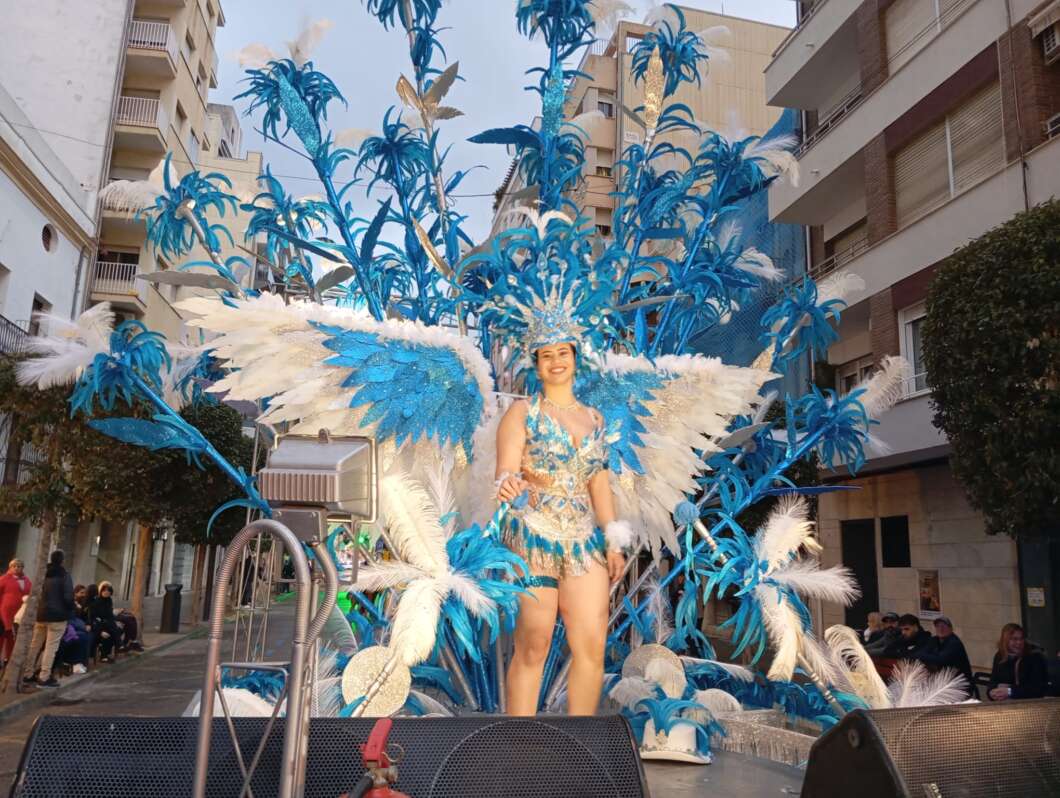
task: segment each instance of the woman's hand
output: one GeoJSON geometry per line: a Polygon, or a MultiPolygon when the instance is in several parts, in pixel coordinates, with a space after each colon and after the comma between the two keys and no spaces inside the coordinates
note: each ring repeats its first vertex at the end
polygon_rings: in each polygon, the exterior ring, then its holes
{"type": "Polygon", "coordinates": [[[528,482],[514,475],[509,475],[500,482],[497,493],[498,501],[505,502],[512,502],[520,495],[530,487],[528,482]]]}
{"type": "Polygon", "coordinates": [[[610,550],[607,554],[607,565],[610,583],[613,584],[617,582],[621,579],[625,569],[626,561],[625,555],[620,552],[610,550]]]}
{"type": "Polygon", "coordinates": [[[989,697],[995,701],[1001,701],[1009,699],[1009,687],[1006,685],[999,685],[999,686],[989,691],[989,697]]]}

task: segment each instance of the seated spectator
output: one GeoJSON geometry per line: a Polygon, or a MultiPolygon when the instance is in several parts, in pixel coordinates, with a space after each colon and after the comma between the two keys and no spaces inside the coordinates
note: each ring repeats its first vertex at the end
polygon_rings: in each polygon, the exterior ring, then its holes
{"type": "Polygon", "coordinates": [[[867,617],[867,625],[862,634],[864,644],[867,644],[875,641],[883,636],[884,628],[882,622],[882,615],[878,612],[870,612],[867,617]]]}
{"type": "Polygon", "coordinates": [[[113,588],[110,582],[104,581],[99,584],[98,594],[91,602],[89,606],[89,613],[92,629],[95,634],[100,653],[100,661],[106,663],[113,662],[113,653],[121,638],[121,631],[117,624],[117,620],[114,614],[112,596],[113,588]]]}
{"type": "Polygon", "coordinates": [[[1045,696],[1047,685],[1047,671],[1044,657],[1037,651],[1031,650],[1027,644],[1023,628],[1017,624],[1006,624],[1002,631],[998,652],[995,658],[988,688],[988,696],[991,701],[1002,701],[1012,699],[1039,698],[1045,696]]]}
{"type": "Polygon", "coordinates": [[[931,641],[931,635],[921,627],[919,619],[915,615],[906,614],[899,617],[898,624],[900,635],[884,652],[884,656],[896,659],[916,659],[918,655],[931,641]]]}
{"type": "Polygon", "coordinates": [[[968,686],[967,690],[969,697],[977,694],[975,687],[970,662],[963,643],[953,630],[952,620],[945,616],[940,616],[933,621],[935,635],[915,657],[933,670],[944,668],[953,668],[967,680],[968,686]]]}
{"type": "Polygon", "coordinates": [[[900,635],[898,628],[899,616],[893,612],[887,612],[881,617],[882,634],[865,644],[866,651],[872,656],[883,656],[889,647],[896,642],[900,635]]]}
{"type": "Polygon", "coordinates": [[[135,615],[127,609],[122,608],[115,611],[115,616],[118,627],[122,634],[122,638],[119,648],[122,651],[132,650],[137,651],[143,651],[143,647],[139,640],[139,631],[138,622],[135,615]]]}
{"type": "Polygon", "coordinates": [[[68,623],[66,631],[60,643],[57,655],[58,660],[70,665],[74,674],[86,674],[92,648],[92,635],[87,629],[85,623],[75,614],[68,623]]]}

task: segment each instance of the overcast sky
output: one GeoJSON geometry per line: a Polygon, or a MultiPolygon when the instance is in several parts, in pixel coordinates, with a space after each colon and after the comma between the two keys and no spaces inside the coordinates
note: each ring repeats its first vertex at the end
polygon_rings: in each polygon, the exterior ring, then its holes
{"type": "MultiPolygon", "coordinates": [[[[446,173],[481,165],[469,175],[454,194],[483,194],[488,196],[455,197],[459,211],[470,216],[464,228],[476,241],[489,230],[492,198],[510,164],[502,146],[467,144],[468,136],[489,128],[529,122],[539,110],[539,98],[521,90],[528,82],[524,72],[530,67],[547,63],[547,52],[539,37],[531,42],[517,33],[514,20],[514,0],[445,0],[438,22],[448,29],[439,36],[450,61],[459,60],[462,78],[447,95],[446,103],[460,108],[466,116],[442,123],[441,142],[454,145],[446,163],[446,173]]],[[[328,19],[334,24],[312,56],[315,66],[334,80],[350,105],[348,109],[332,104],[328,118],[333,130],[364,128],[377,130],[388,107],[398,103],[393,87],[400,73],[411,74],[404,31],[385,31],[357,0],[303,0],[299,2],[263,4],[258,0],[222,0],[227,23],[218,33],[217,46],[220,58],[219,87],[210,93],[212,102],[228,102],[242,90],[242,73],[233,55],[248,43],[261,42],[286,55],[284,42],[295,37],[309,20],[328,19]]],[[[309,163],[275,144],[266,144],[252,127],[260,123],[260,112],[253,119],[243,117],[244,149],[260,150],[294,196],[319,193],[319,184],[309,178],[313,173],[309,163]]],[[[683,5],[788,26],[795,23],[794,0],[684,0],[683,5]]],[[[363,190],[353,189],[361,199],[354,205],[362,216],[373,214],[376,203],[365,198],[363,190]]],[[[631,0],[645,9],[650,0],[631,0]]],[[[245,99],[234,104],[242,112],[246,105],[245,99]]]]}

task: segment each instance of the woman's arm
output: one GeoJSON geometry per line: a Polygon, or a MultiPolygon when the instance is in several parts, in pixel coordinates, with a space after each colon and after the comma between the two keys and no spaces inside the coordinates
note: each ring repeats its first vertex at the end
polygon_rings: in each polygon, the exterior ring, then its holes
{"type": "Polygon", "coordinates": [[[614,505],[614,499],[609,480],[609,471],[603,470],[596,473],[589,481],[588,488],[597,525],[604,530],[607,541],[607,562],[609,578],[612,583],[617,582],[621,577],[626,565],[625,549],[630,546],[632,535],[629,525],[625,522],[617,520],[614,505]]]}
{"type": "Polygon", "coordinates": [[[528,405],[526,401],[518,400],[505,413],[498,427],[497,436],[496,468],[497,494],[499,501],[511,502],[527,488],[527,484],[521,477],[520,473],[526,438],[526,420],[528,405]]]}

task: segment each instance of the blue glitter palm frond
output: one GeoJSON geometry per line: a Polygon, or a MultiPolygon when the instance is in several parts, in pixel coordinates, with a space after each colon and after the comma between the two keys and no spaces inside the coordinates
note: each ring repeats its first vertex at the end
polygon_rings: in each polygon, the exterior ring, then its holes
{"type": "Polygon", "coordinates": [[[676,29],[669,20],[664,20],[640,39],[633,50],[631,68],[635,82],[644,81],[653,51],[657,47],[662,60],[665,79],[664,93],[671,96],[682,82],[693,82],[700,86],[700,62],[705,62],[708,58],[703,42],[695,32],[687,29],[683,11],[676,5],[666,4],[677,18],[676,29]]]}

